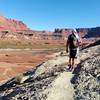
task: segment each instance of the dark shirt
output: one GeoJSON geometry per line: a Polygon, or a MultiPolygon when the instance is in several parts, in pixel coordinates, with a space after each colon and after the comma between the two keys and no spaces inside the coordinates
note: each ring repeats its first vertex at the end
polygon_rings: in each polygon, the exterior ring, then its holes
{"type": "Polygon", "coordinates": [[[76,49],[78,48],[74,45],[74,41],[77,41],[78,44],[78,40],[74,34],[71,34],[68,36],[68,40],[67,40],[69,47],[69,49],[76,49]]]}

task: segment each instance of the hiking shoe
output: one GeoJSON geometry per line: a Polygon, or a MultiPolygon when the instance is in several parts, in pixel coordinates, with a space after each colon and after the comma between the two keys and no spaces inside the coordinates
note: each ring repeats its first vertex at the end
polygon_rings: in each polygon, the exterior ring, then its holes
{"type": "Polygon", "coordinates": [[[70,70],[72,68],[71,65],[68,65],[67,71],[68,70],[70,70]]]}
{"type": "Polygon", "coordinates": [[[70,67],[69,71],[73,71],[73,66],[71,66],[71,69],[70,67]]]}

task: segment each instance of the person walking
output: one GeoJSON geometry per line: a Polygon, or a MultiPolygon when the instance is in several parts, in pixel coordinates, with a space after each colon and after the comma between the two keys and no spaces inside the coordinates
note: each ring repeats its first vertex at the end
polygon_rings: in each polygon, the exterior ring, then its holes
{"type": "Polygon", "coordinates": [[[72,32],[68,37],[66,44],[66,52],[68,53],[69,51],[69,59],[68,66],[68,70],[72,71],[73,67],[74,69],[75,63],[75,58],[79,56],[79,45],[81,42],[81,40],[75,28],[74,30],[73,28],[72,32]]]}

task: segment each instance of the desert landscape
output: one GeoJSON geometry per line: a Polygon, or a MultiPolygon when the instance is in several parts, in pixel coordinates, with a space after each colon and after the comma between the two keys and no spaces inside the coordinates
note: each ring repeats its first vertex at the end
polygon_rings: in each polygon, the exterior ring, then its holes
{"type": "Polygon", "coordinates": [[[99,70],[99,66],[100,44],[100,27],[88,28],[76,28],[82,40],[82,44],[80,46],[80,59],[82,60],[77,59],[76,66],[83,66],[82,69],[80,68],[74,70],[73,73],[69,72],[66,68],[66,67],[68,63],[68,55],[65,51],[66,43],[67,38],[73,29],[71,28],[60,28],[62,29],[56,28],[53,32],[51,31],[44,31],[32,30],[25,25],[22,21],[19,21],[14,19],[10,19],[3,16],[0,16],[0,100],[54,100],[66,100],[66,98],[69,100],[82,100],[89,100],[89,98],[97,98],[92,100],[99,100],[99,90],[98,88],[100,79],[99,70]],[[95,64],[95,71],[92,63],[86,63],[89,62],[93,62],[97,61],[98,62],[95,64]],[[87,75],[87,70],[89,74],[89,78],[85,79],[87,75]],[[85,66],[90,66],[89,69],[86,70],[85,66]],[[93,89],[93,85],[96,84],[94,91],[93,89]],[[88,92],[87,92],[85,88],[88,88],[88,92]],[[86,85],[85,81],[87,80],[87,85],[86,85]],[[60,82],[64,82],[61,85],[60,82]],[[90,94],[89,91],[93,91],[90,94]],[[93,76],[93,80],[91,79],[93,76]],[[98,80],[97,82],[94,80],[98,80]],[[62,95],[60,98],[60,94],[62,95]],[[99,65],[96,65],[98,63],[99,65]],[[93,72],[91,71],[94,70],[93,72]],[[80,74],[83,73],[82,75],[80,74]],[[78,78],[76,79],[73,78],[78,78]],[[67,90],[67,95],[66,93],[67,90]]]}
{"type": "Polygon", "coordinates": [[[20,50],[16,51],[17,50],[9,51],[11,50],[6,51],[2,50],[4,51],[0,51],[0,83],[1,83],[8,80],[9,79],[10,79],[15,76],[28,70],[35,67],[37,65],[46,60],[48,60],[46,59],[50,57],[47,55],[51,54],[47,52],[48,53],[44,52],[45,53],[41,52],[37,52],[31,51],[20,50]]]}
{"type": "Polygon", "coordinates": [[[100,19],[100,0],[0,0],[0,100],[100,100],[100,19]]]}
{"type": "Polygon", "coordinates": [[[35,31],[32,30],[28,28],[27,27],[23,22],[11,19],[5,18],[7,17],[0,16],[0,83],[2,83],[13,77],[30,69],[35,67],[37,65],[48,59],[49,59],[49,55],[64,48],[64,46],[60,45],[64,43],[61,42],[59,45],[57,42],[61,40],[51,40],[43,39],[49,37],[49,33],[50,33],[51,36],[51,31],[44,34],[43,32],[35,31]],[[43,37],[39,35],[43,35],[43,37]],[[44,35],[48,36],[47,37],[45,37],[46,36],[44,35]]]}
{"type": "MultiPolygon", "coordinates": [[[[46,60],[49,59],[48,55],[50,55],[55,52],[58,52],[62,50],[65,50],[66,41],[69,34],[71,33],[72,29],[65,28],[61,29],[57,28],[54,30],[54,32],[47,31],[43,30],[45,31],[32,30],[25,25],[22,21],[20,21],[13,19],[7,18],[3,16],[0,16],[0,77],[1,75],[0,80],[1,83],[15,76],[32,68],[46,60]]],[[[83,47],[90,44],[95,42],[100,39],[100,27],[96,27],[94,28],[77,28],[77,30],[79,34],[82,39],[82,45],[83,47]]]]}

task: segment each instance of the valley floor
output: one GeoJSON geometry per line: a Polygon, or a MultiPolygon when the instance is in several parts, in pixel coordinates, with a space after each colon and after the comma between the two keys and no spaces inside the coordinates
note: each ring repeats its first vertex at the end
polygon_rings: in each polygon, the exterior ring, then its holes
{"type": "Polygon", "coordinates": [[[40,63],[47,60],[48,58],[49,60],[49,55],[52,54],[53,51],[49,51],[39,50],[41,49],[37,50],[24,50],[18,49],[20,50],[14,49],[1,49],[0,52],[0,83],[2,83],[8,80],[9,79],[10,79],[19,74],[27,71],[32,68],[33,68],[40,63]]]}

